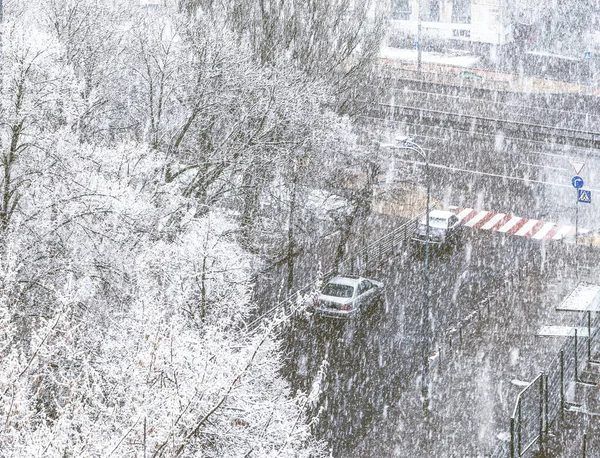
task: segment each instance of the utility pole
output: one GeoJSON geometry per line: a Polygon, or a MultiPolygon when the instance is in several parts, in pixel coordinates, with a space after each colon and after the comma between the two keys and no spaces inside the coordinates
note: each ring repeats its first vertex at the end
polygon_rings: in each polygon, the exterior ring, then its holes
{"type": "MultiPolygon", "coordinates": [[[[2,86],[3,78],[4,61],[3,44],[3,0],[0,0],[0,119],[3,115],[2,110],[3,84],[2,86]]],[[[0,158],[4,159],[4,154],[2,138],[2,132],[0,129],[0,158]]],[[[4,244],[0,242],[0,254],[4,252],[3,248],[4,244]]],[[[9,167],[6,164],[5,167],[9,167]]]]}
{"type": "Polygon", "coordinates": [[[422,0],[418,0],[418,15],[417,38],[417,70],[420,75],[422,68],[421,40],[422,30],[422,0]]]}
{"type": "Polygon", "coordinates": [[[425,418],[429,418],[430,412],[430,401],[431,397],[430,390],[430,355],[433,337],[432,332],[432,322],[430,298],[430,268],[429,264],[430,250],[430,202],[431,186],[429,156],[429,150],[425,150],[419,145],[415,143],[410,137],[401,136],[396,138],[397,144],[391,146],[397,149],[410,150],[417,153],[425,162],[426,180],[426,213],[425,222],[426,226],[425,243],[425,257],[423,269],[424,285],[423,304],[421,313],[421,399],[425,418]]]}
{"type": "Polygon", "coordinates": [[[579,209],[579,193],[577,189],[576,191],[577,195],[576,206],[576,211],[575,230],[575,245],[579,244],[578,243],[578,229],[579,209]]]}

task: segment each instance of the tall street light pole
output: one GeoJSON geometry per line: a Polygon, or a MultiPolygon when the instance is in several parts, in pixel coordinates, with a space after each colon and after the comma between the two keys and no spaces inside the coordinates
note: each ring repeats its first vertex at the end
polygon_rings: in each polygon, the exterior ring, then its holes
{"type": "Polygon", "coordinates": [[[412,141],[411,137],[397,137],[396,140],[400,145],[395,148],[410,150],[417,153],[425,162],[426,170],[426,234],[425,251],[424,274],[425,289],[423,300],[423,308],[421,318],[421,353],[422,358],[421,377],[421,392],[424,414],[428,416],[430,404],[429,381],[429,361],[431,341],[430,299],[430,277],[429,273],[430,229],[429,221],[430,207],[430,178],[429,155],[422,147],[412,141]]]}
{"type": "Polygon", "coordinates": [[[417,36],[417,69],[418,73],[421,73],[422,65],[421,43],[422,27],[422,0],[418,0],[418,13],[417,36]]]}

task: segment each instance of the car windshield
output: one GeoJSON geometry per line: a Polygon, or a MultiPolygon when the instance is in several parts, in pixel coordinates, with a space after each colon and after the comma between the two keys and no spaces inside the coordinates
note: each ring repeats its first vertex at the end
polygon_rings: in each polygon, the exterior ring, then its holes
{"type": "Polygon", "coordinates": [[[333,283],[329,283],[323,288],[322,293],[323,295],[336,297],[347,298],[352,297],[354,290],[352,286],[333,283]]]}
{"type": "MultiPolygon", "coordinates": [[[[443,218],[431,217],[429,219],[429,226],[433,228],[446,229],[448,226],[447,219],[443,218]]],[[[424,218],[420,221],[420,225],[424,228],[426,227],[426,219],[424,218]]]]}

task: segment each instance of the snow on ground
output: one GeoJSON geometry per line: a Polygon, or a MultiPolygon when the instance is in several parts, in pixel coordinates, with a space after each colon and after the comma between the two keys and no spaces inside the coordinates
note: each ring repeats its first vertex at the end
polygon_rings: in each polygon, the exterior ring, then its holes
{"type": "Polygon", "coordinates": [[[600,301],[600,286],[592,284],[581,282],[577,286],[568,297],[564,299],[558,309],[566,311],[584,311],[590,309],[597,309],[600,301]]]}

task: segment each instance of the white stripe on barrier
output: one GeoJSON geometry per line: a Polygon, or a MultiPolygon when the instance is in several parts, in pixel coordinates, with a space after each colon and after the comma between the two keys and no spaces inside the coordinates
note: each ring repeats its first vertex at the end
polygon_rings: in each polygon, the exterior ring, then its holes
{"type": "Polygon", "coordinates": [[[504,233],[506,232],[516,225],[518,222],[522,220],[522,218],[517,216],[513,216],[510,220],[499,229],[498,228],[498,232],[502,232],[504,233]]]}
{"type": "Polygon", "coordinates": [[[556,225],[555,223],[546,223],[531,237],[534,239],[540,240],[548,234],[556,225]]]}
{"type": "Polygon", "coordinates": [[[467,227],[471,227],[473,226],[483,219],[489,212],[487,211],[480,211],[479,213],[472,218],[466,223],[464,225],[467,227]]]}
{"type": "Polygon", "coordinates": [[[489,230],[503,218],[506,216],[504,213],[499,213],[494,216],[485,224],[480,228],[483,230],[489,230]]]}
{"type": "Polygon", "coordinates": [[[529,220],[513,235],[519,236],[523,236],[527,234],[538,222],[538,220],[529,220]]]}

